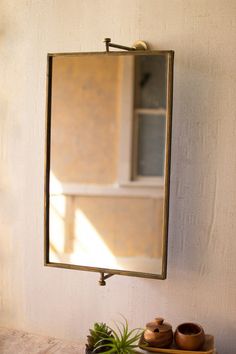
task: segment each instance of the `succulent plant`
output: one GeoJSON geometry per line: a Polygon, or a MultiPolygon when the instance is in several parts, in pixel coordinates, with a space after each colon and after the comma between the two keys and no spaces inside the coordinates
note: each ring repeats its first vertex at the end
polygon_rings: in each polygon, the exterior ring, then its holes
{"type": "Polygon", "coordinates": [[[111,337],[112,335],[112,330],[104,323],[95,323],[93,329],[89,329],[90,335],[87,336],[86,352],[101,353],[102,353],[110,348],[106,348],[107,339],[111,337]],[[102,345],[102,348],[97,348],[96,350],[96,346],[98,342],[102,345]]]}
{"type": "Polygon", "coordinates": [[[112,333],[106,339],[105,344],[101,338],[95,345],[95,352],[100,352],[108,354],[113,353],[126,354],[135,353],[139,353],[134,349],[138,347],[138,342],[140,339],[144,329],[139,329],[137,328],[130,331],[129,332],[128,323],[125,318],[125,323],[121,323],[121,326],[116,325],[117,330],[108,327],[112,333]]]}

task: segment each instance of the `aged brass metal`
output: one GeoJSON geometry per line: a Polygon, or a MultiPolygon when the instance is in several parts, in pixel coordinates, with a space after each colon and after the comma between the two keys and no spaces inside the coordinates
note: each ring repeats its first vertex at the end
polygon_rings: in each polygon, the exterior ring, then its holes
{"type": "Polygon", "coordinates": [[[150,51],[138,50],[131,48],[114,44],[110,42],[110,39],[105,39],[106,49],[105,55],[112,56],[122,56],[133,55],[134,57],[142,55],[148,56],[153,55],[167,57],[167,78],[166,99],[167,103],[166,112],[166,118],[165,161],[164,196],[162,238],[162,263],[161,272],[157,274],[147,272],[123,270],[119,269],[102,268],[91,265],[92,266],[73,264],[59,261],[57,262],[50,260],[50,234],[49,230],[50,218],[50,186],[51,146],[52,112],[52,92],[53,70],[53,62],[55,58],[63,56],[63,57],[94,56],[100,56],[105,54],[103,53],[58,53],[48,54],[47,77],[47,101],[46,124],[45,164],[45,194],[44,199],[45,221],[44,228],[45,232],[44,253],[44,262],[45,266],[71,269],[98,272],[101,274],[99,284],[103,286],[107,283],[104,281],[113,275],[123,275],[156,279],[165,279],[167,274],[167,259],[168,237],[169,203],[170,180],[171,144],[172,116],[173,75],[173,69],[174,51],[150,51]],[[127,50],[130,52],[109,52],[109,47],[113,47],[127,50]]]}
{"type": "Polygon", "coordinates": [[[104,280],[106,280],[115,274],[105,274],[102,272],[101,271],[100,276],[99,284],[100,286],[104,286],[106,285],[106,281],[104,280]]]}
{"type": "Polygon", "coordinates": [[[145,51],[149,49],[148,45],[145,41],[139,40],[134,43],[132,47],[128,47],[126,46],[113,43],[111,43],[111,38],[105,38],[104,41],[107,53],[108,52],[110,47],[115,48],[121,49],[129,51],[134,51],[136,50],[145,51]]]}

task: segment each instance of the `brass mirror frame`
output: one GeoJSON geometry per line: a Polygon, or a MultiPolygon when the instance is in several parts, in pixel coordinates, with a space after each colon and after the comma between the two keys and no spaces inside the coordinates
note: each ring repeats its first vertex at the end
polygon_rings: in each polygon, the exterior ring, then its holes
{"type": "Polygon", "coordinates": [[[117,51],[109,52],[61,53],[49,53],[47,56],[47,71],[46,124],[45,164],[45,173],[44,177],[45,181],[44,190],[44,266],[70,269],[97,272],[102,274],[106,273],[110,276],[115,274],[122,275],[146,278],[159,279],[164,280],[167,276],[167,262],[168,240],[169,207],[170,191],[170,176],[171,154],[172,117],[173,87],[173,73],[174,51],[170,50],[166,51],[153,51],[137,51],[127,52],[117,51]],[[168,58],[167,71],[167,90],[166,135],[165,166],[164,189],[164,210],[163,227],[162,264],[162,270],[161,274],[155,274],[142,272],[132,271],[118,270],[106,268],[101,268],[75,265],[63,263],[50,262],[49,257],[50,246],[49,231],[49,204],[50,192],[49,188],[50,170],[51,129],[51,110],[52,78],[52,72],[53,58],[57,56],[82,56],[85,55],[100,55],[119,56],[132,55],[136,56],[141,55],[164,55],[168,58]]]}

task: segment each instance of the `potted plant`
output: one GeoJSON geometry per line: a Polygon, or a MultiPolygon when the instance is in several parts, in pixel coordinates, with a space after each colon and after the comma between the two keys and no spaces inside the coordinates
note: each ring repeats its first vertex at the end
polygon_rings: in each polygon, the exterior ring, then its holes
{"type": "Polygon", "coordinates": [[[113,328],[108,327],[111,332],[109,336],[105,338],[101,338],[100,340],[95,343],[94,350],[95,353],[98,353],[98,351],[109,354],[112,353],[124,354],[135,353],[139,353],[134,349],[138,348],[138,342],[143,334],[143,330],[137,328],[129,331],[127,320],[125,318],[125,323],[121,323],[119,327],[116,323],[116,330],[112,329],[113,328]]]}
{"type": "Polygon", "coordinates": [[[107,339],[111,337],[112,336],[112,332],[110,328],[104,323],[95,323],[93,329],[89,329],[90,334],[87,337],[87,341],[85,353],[87,354],[96,353],[103,353],[105,349],[106,350],[109,350],[109,347],[106,348],[107,339]],[[98,342],[103,346],[103,348],[95,350],[95,347],[98,342]]]}

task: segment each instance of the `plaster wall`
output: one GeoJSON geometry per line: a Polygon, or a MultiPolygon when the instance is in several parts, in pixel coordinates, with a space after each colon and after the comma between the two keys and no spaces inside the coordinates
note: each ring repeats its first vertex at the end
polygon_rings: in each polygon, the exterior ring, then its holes
{"type": "Polygon", "coordinates": [[[119,142],[119,117],[118,113],[119,105],[119,80],[119,57],[89,56],[85,55],[78,57],[71,57],[65,56],[53,58],[52,81],[52,86],[51,163],[51,168],[53,173],[60,182],[72,183],[99,184],[111,184],[116,182],[117,176],[117,161],[119,142]]]}
{"type": "Polygon", "coordinates": [[[208,332],[215,335],[218,351],[222,354],[234,354],[236,350],[235,338],[236,330],[236,243],[235,239],[236,219],[236,98],[235,62],[236,52],[236,0],[126,0],[78,0],[43,0],[3,0],[0,5],[0,162],[1,166],[0,187],[0,325],[81,341],[85,339],[89,327],[95,321],[105,321],[109,323],[121,313],[125,315],[132,326],[142,326],[156,315],[163,316],[175,325],[186,320],[201,322],[208,332]],[[98,274],[43,267],[43,196],[46,77],[46,52],[89,51],[105,50],[101,39],[108,36],[118,43],[129,45],[135,40],[141,38],[150,42],[154,48],[175,49],[175,73],[169,244],[168,279],[162,281],[116,276],[110,279],[106,287],[102,288],[97,285],[98,274]]]}

